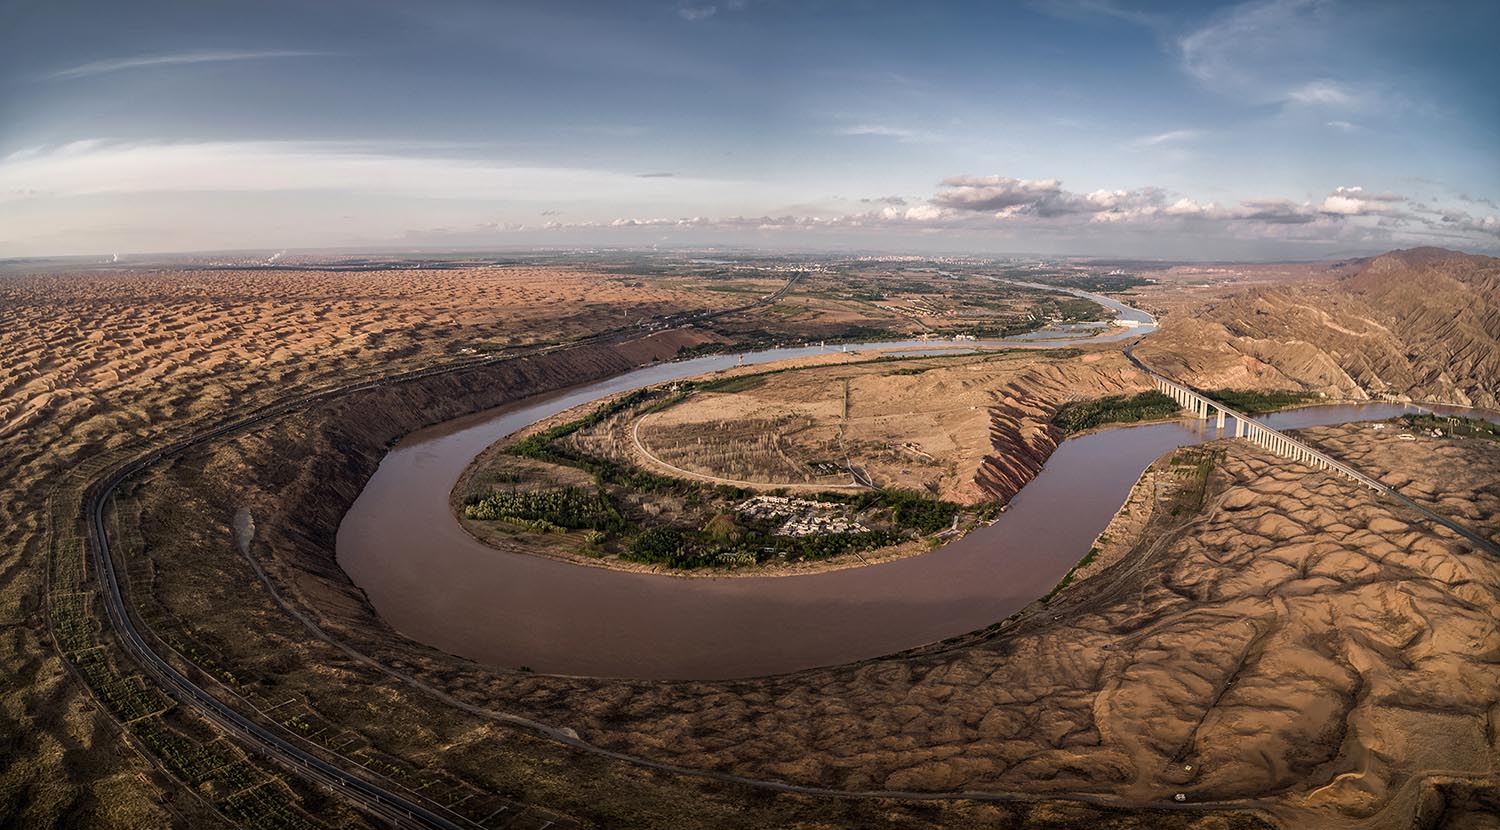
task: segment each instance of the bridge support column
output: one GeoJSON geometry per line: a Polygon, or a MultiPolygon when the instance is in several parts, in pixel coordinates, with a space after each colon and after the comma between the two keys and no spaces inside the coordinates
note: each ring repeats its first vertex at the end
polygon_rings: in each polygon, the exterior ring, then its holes
{"type": "Polygon", "coordinates": [[[1226,412],[1220,407],[1217,411],[1216,428],[1222,433],[1225,427],[1226,412]]]}

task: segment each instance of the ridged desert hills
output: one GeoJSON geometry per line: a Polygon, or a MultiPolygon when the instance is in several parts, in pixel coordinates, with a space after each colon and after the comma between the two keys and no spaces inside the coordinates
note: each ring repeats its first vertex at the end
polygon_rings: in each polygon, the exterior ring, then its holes
{"type": "Polygon", "coordinates": [[[1137,353],[1153,367],[1192,384],[1209,388],[1300,388],[1343,399],[1394,398],[1489,407],[1500,404],[1500,259],[1433,248],[1417,248],[1331,265],[1320,280],[1309,284],[1253,288],[1164,318],[1163,331],[1144,342],[1137,353]]]}

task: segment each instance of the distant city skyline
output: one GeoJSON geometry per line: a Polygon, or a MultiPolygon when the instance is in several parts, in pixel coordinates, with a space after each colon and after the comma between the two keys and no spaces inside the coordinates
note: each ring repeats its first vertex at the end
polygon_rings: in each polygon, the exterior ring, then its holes
{"type": "Polygon", "coordinates": [[[1263,0],[1223,4],[1045,0],[1021,4],[726,0],[635,2],[393,2],[133,3],[0,1],[0,257],[264,248],[726,245],[771,249],[1063,254],[1210,259],[1314,258],[1425,244],[1500,253],[1500,59],[1491,43],[1500,26],[1500,4],[1263,0]]]}

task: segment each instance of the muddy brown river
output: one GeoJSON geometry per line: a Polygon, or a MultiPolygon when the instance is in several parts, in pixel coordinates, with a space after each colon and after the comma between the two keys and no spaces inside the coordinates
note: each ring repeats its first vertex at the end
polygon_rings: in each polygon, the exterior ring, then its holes
{"type": "MultiPolygon", "coordinates": [[[[618,392],[734,365],[734,355],[655,365],[574,390],[531,399],[413,433],[391,450],[343,520],[337,535],[337,560],[389,625],[407,637],[488,665],[557,674],[666,679],[722,679],[781,673],[875,657],[983,628],[1045,595],[1086,552],[1149,463],[1168,450],[1219,437],[1214,427],[1195,420],[1105,430],[1065,441],[995,523],[929,553],[883,564],[799,576],[695,578],[625,572],[497,551],[468,536],[449,509],[449,494],[463,470],[487,445],[542,418],[618,392]]],[[[1398,403],[1308,407],[1262,418],[1269,426],[1290,428],[1390,417],[1405,410],[1398,403]]],[[[766,362],[818,351],[814,348],[777,350],[746,356],[746,362],[766,362]]],[[[1150,326],[1116,336],[1140,335],[1150,326]]]]}

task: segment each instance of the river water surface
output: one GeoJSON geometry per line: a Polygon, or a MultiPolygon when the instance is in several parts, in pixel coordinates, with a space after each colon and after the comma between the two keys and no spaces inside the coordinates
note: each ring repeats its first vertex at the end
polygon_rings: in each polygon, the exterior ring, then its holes
{"type": "MultiPolygon", "coordinates": [[[[734,355],[655,365],[564,393],[541,396],[413,433],[390,451],[341,523],[337,538],[337,560],[388,623],[407,637],[485,664],[560,674],[669,679],[716,679],[765,675],[874,657],[975,630],[1001,620],[1048,592],[1090,547],[1149,463],[1172,448],[1215,439],[1219,432],[1197,419],[1100,431],[1065,441],[995,523],[930,553],[882,564],[799,576],[692,578],[625,572],[494,550],[468,536],[449,509],[449,493],[471,460],[491,443],[546,416],[615,393],[734,365],[734,355]]],[[[1270,427],[1289,428],[1390,417],[1405,411],[1399,403],[1308,407],[1264,417],[1270,427]]],[[[815,347],[746,354],[745,363],[762,363],[821,351],[815,347]]],[[[1149,316],[1126,309],[1143,327],[1086,342],[1135,337],[1151,330],[1149,316]]],[[[1087,294],[1119,310],[1119,303],[1087,294]]],[[[880,348],[919,346],[885,343],[880,348]]]]}

